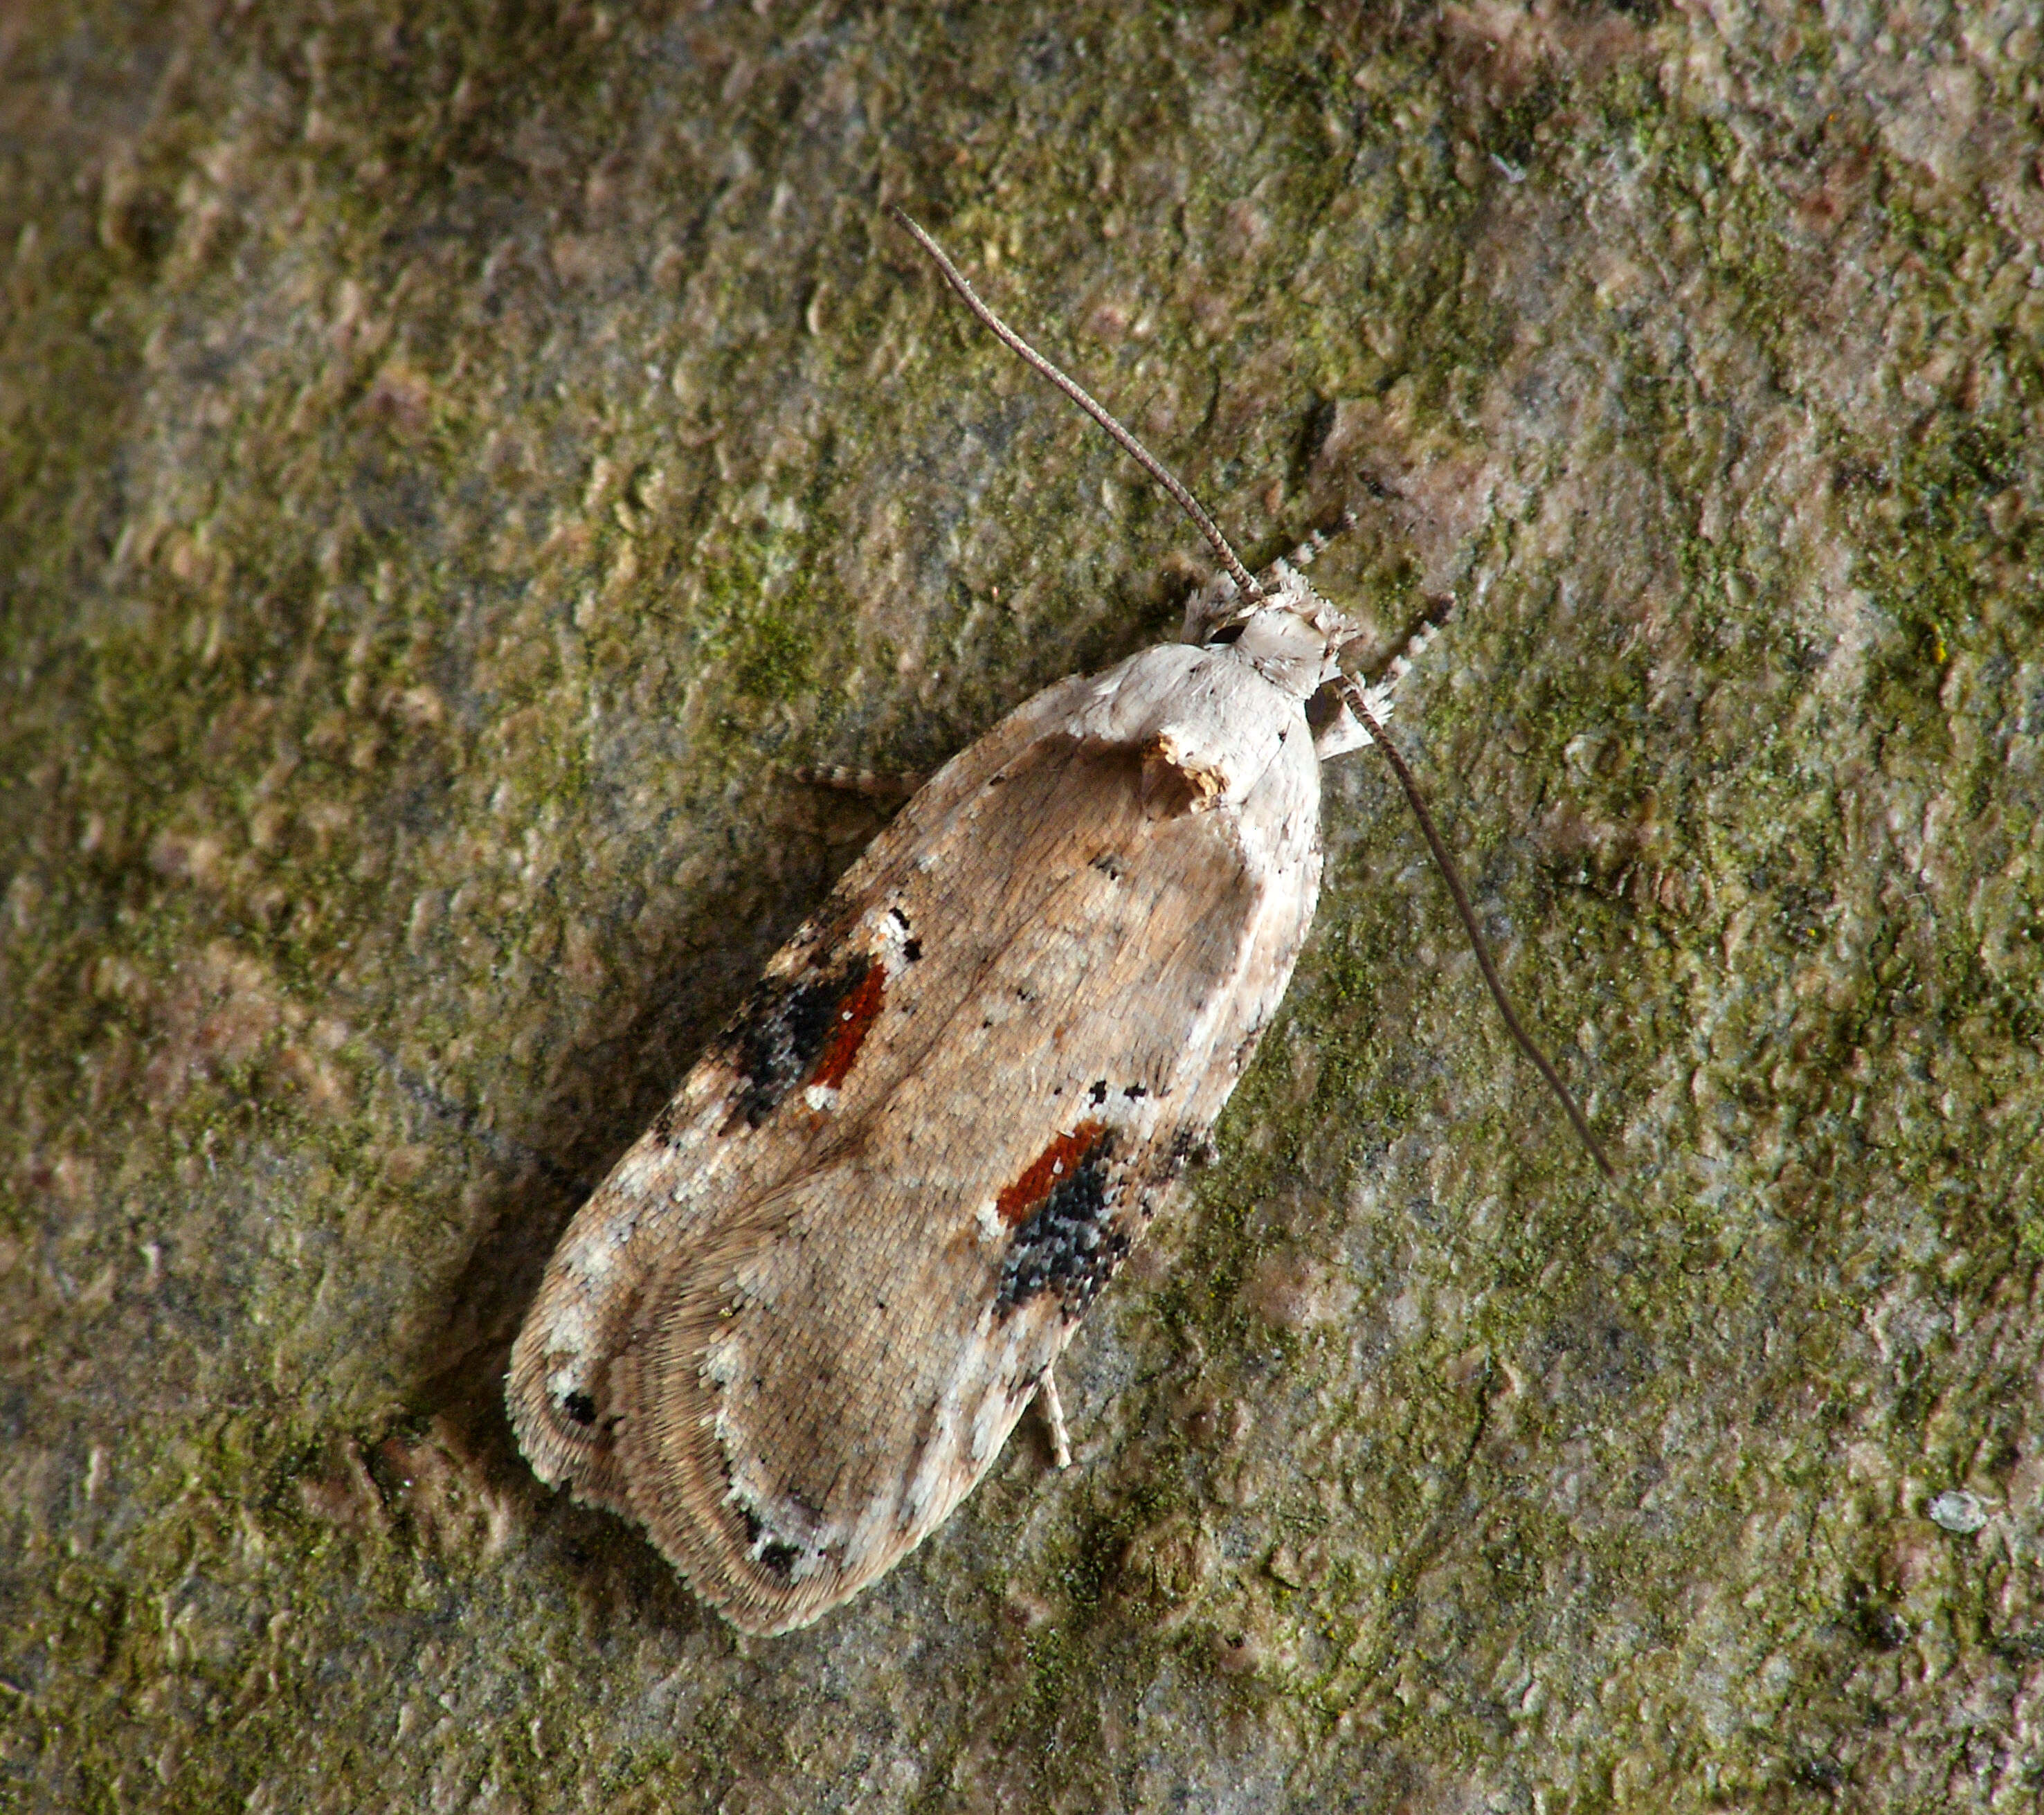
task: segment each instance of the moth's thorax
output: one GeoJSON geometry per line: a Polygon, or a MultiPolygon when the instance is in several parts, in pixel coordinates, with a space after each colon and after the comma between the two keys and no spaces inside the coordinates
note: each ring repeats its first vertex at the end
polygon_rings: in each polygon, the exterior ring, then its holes
{"type": "Polygon", "coordinates": [[[1086,704],[1066,722],[1071,736],[1139,753],[1155,769],[1150,787],[1160,810],[1170,809],[1181,794],[1185,807],[1197,814],[1220,809],[1239,818],[1236,834],[1262,846],[1272,839],[1284,850],[1280,865],[1301,860],[1308,844],[1318,838],[1318,760],[1304,702],[1294,690],[1270,679],[1262,663],[1233,644],[1195,647],[1181,644],[1154,646],[1093,678],[1086,704]]]}

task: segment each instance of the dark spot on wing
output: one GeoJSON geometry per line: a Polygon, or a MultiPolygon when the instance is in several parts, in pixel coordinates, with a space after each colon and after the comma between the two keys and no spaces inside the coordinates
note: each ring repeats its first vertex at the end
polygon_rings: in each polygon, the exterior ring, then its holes
{"type": "Polygon", "coordinates": [[[1097,1080],[1089,1088],[1089,1094],[1093,1102],[1097,1106],[1104,1103],[1108,1094],[1108,1086],[1105,1079],[1097,1080]]]}
{"type": "Polygon", "coordinates": [[[731,1121],[757,1128],[790,1093],[813,1077],[835,1086],[847,1074],[882,1003],[885,971],[862,954],[833,967],[762,982],[739,1018],[729,1038],[733,1068],[744,1079],[731,1121]]]}
{"type": "Polygon", "coordinates": [[[1068,1180],[1089,1155],[1105,1146],[1107,1131],[1098,1123],[1086,1121],[1069,1132],[1056,1136],[1024,1171],[999,1194],[995,1208],[1001,1220],[1012,1229],[1022,1221],[1056,1189],[1061,1180],[1068,1180]]]}
{"type": "Polygon", "coordinates": [[[766,1528],[759,1516],[748,1506],[740,1509],[745,1527],[747,1548],[763,1569],[785,1585],[790,1579],[794,1563],[801,1555],[800,1548],[776,1537],[761,1541],[766,1528]]]}
{"type": "Polygon", "coordinates": [[[597,1408],[593,1399],[588,1394],[574,1390],[564,1396],[561,1403],[568,1417],[578,1425],[586,1428],[593,1426],[597,1420],[597,1408]]]}
{"type": "Polygon", "coordinates": [[[1090,1121],[1059,1136],[996,1199],[998,1214],[1016,1232],[1004,1263],[996,1309],[1005,1315],[1046,1291],[1055,1292],[1067,1321],[1081,1317],[1129,1250],[1129,1240],[1113,1224],[1116,1192],[1109,1172],[1112,1132],[1090,1121]]]}

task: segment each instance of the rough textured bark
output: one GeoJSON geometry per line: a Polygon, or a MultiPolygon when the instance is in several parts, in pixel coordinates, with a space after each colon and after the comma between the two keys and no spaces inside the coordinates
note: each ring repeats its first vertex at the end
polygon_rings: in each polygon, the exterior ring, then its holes
{"type": "Polygon", "coordinates": [[[0,1796],[25,1809],[2034,1808],[2044,1771],[2044,1456],[2035,1294],[2044,1243],[2044,125],[2036,5],[1382,9],[647,7],[286,0],[251,7],[29,2],[0,20],[0,1796]],[[507,1344],[553,1236],[878,818],[790,779],[802,763],[926,770],[1045,681],[1167,636],[1200,545],[1124,461],[973,329],[882,217],[913,202],[1000,305],[1139,428],[1255,559],[1354,510],[1316,578],[1397,638],[1454,595],[1402,716],[1512,978],[1626,1171],[1605,1190],[1497,1027],[1392,785],[1364,752],[1330,790],[1328,887],[1289,1002],[1152,1262],[1097,1308],[1066,1369],[1078,1467],[1058,1478],[1027,1440],[909,1566],[812,1632],[740,1642],[621,1524],[548,1497],[516,1459],[498,1396],[507,1344]]]}

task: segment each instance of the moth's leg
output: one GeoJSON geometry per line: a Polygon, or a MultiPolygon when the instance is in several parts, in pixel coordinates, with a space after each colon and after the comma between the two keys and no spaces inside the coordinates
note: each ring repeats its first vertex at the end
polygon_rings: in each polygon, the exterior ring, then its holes
{"type": "Polygon", "coordinates": [[[797,783],[834,791],[855,794],[870,798],[905,801],[918,791],[928,778],[925,773],[909,771],[879,771],[839,766],[820,767],[798,767],[789,771],[797,783]]]}
{"type": "Polygon", "coordinates": [[[1038,1398],[1047,1420],[1055,1464],[1061,1471],[1070,1467],[1072,1459],[1065,1421],[1052,1368],[1047,1367],[1039,1382],[1038,1398]]]}
{"type": "Polygon", "coordinates": [[[1456,602],[1451,596],[1440,601],[1418,625],[1399,652],[1393,656],[1372,684],[1388,701],[1422,657],[1439,629],[1450,614],[1456,602]]]}
{"type": "Polygon", "coordinates": [[[1359,520],[1354,510],[1344,507],[1339,520],[1331,529],[1323,531],[1316,529],[1308,532],[1307,538],[1286,558],[1289,565],[1301,571],[1306,569],[1331,544],[1336,536],[1354,527],[1359,520]]]}

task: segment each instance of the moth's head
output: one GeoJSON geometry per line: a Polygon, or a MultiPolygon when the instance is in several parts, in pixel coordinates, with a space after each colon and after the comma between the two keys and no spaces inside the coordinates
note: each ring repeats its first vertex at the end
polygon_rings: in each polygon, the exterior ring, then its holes
{"type": "Polygon", "coordinates": [[[1257,578],[1264,596],[1260,601],[1245,596],[1231,576],[1224,571],[1193,595],[1186,606],[1182,640],[1207,647],[1229,647],[1253,663],[1266,680],[1304,700],[1337,677],[1342,650],[1358,636],[1359,627],[1312,586],[1296,568],[1281,559],[1257,578]]]}

